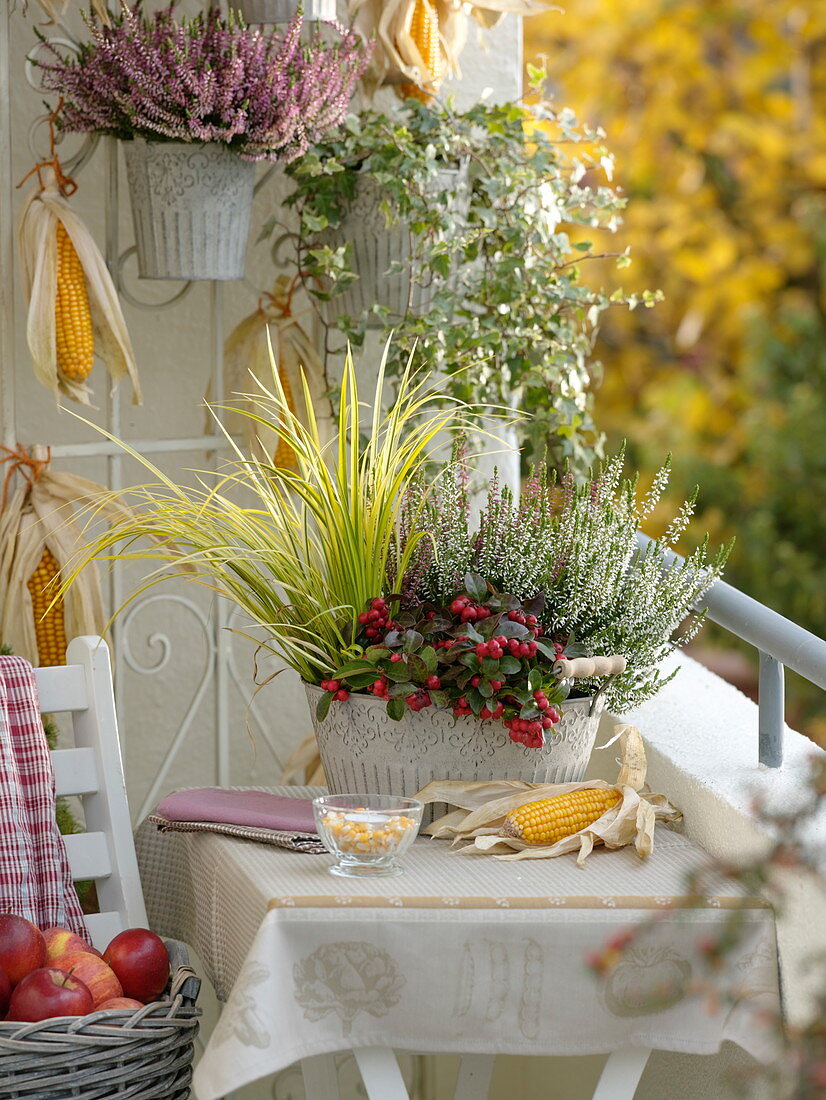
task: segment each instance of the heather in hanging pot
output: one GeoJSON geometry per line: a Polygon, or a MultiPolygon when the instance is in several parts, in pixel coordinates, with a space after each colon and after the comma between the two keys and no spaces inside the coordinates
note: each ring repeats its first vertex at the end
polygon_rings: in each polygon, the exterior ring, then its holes
{"type": "Polygon", "coordinates": [[[191,19],[175,20],[173,3],[147,17],[139,0],[132,7],[124,3],[120,14],[104,21],[93,11],[85,18],[92,40],[80,46],[77,55],[63,56],[55,45],[46,43],[51,59],[40,62],[44,87],[64,98],[60,124],[64,130],[109,135],[124,141],[141,275],[156,278],[236,278],[242,275],[253,189],[253,161],[292,161],[343,118],[356,83],[367,62],[370,50],[356,33],[344,30],[317,31],[307,44],[301,42],[302,14],[300,8],[284,33],[248,27],[235,12],[224,18],[216,4],[191,19]]]}

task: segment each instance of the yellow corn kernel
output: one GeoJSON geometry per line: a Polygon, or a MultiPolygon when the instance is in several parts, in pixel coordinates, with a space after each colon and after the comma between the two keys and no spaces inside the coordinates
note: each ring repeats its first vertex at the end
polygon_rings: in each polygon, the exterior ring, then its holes
{"type": "Polygon", "coordinates": [[[39,564],[27,582],[27,586],[31,596],[38,653],[39,666],[55,666],[65,664],[67,643],[63,599],[58,599],[52,604],[56,589],[50,582],[59,572],[59,565],[47,546],[43,552],[39,564]]]}
{"type": "Polygon", "coordinates": [[[411,21],[410,34],[426,66],[427,72],[422,74],[421,84],[405,82],[400,85],[400,91],[403,97],[414,97],[425,103],[429,103],[445,77],[445,61],[440,40],[438,14],[431,0],[416,0],[411,21]]]}
{"type": "Polygon", "coordinates": [[[502,834],[522,840],[528,844],[552,844],[591,825],[620,800],[620,794],[614,789],[588,788],[525,804],[508,814],[503,824],[502,834]]]}
{"type": "Polygon", "coordinates": [[[92,323],[85,275],[74,245],[62,222],[57,223],[57,288],[55,306],[57,366],[69,380],[83,382],[92,371],[94,356],[94,344],[92,323]]]}

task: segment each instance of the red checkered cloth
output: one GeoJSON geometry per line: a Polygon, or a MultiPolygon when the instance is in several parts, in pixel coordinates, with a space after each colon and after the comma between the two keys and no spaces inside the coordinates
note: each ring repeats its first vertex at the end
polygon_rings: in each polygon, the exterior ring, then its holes
{"type": "Polygon", "coordinates": [[[13,912],[30,920],[40,927],[62,926],[89,940],[80,904],[72,881],[65,846],[56,824],[55,811],[55,786],[50,754],[40,715],[36,683],[32,666],[20,657],[0,656],[0,912],[13,912]]]}

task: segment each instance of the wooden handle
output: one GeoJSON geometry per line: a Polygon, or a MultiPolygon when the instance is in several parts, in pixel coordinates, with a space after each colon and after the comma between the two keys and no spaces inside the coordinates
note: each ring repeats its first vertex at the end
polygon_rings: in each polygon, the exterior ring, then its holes
{"type": "Polygon", "coordinates": [[[626,665],[626,659],[618,654],[610,657],[576,658],[571,660],[562,658],[555,662],[552,670],[554,675],[561,679],[582,679],[616,675],[625,671],[626,665]]]}

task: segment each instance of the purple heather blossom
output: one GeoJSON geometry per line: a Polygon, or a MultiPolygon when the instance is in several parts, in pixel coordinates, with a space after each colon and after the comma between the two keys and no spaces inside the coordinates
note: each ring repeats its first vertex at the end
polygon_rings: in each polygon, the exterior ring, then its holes
{"type": "Polygon", "coordinates": [[[120,15],[105,26],[93,13],[86,18],[92,41],[82,45],[76,57],[65,57],[52,45],[48,45],[55,60],[41,62],[44,87],[65,99],[59,121],[62,129],[77,132],[96,132],[127,140],[138,134],[148,139],[187,142],[224,142],[247,160],[290,161],[344,118],[355,87],[372,51],[356,33],[335,24],[336,42],[326,41],[318,30],[309,44],[301,44],[302,16],[301,8],[283,33],[246,27],[234,12],[225,20],[216,6],[190,20],[175,21],[174,2],[149,17],[143,14],[141,0],[131,6],[124,1],[120,15]]]}

